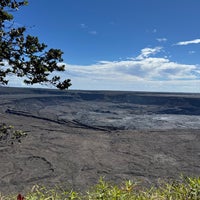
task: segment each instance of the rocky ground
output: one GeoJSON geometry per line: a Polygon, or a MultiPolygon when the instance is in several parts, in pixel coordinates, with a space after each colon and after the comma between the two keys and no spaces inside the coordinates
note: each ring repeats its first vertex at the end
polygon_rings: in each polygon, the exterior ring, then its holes
{"type": "Polygon", "coordinates": [[[129,179],[140,180],[144,185],[157,184],[159,179],[178,179],[181,175],[196,176],[200,175],[200,105],[200,94],[176,94],[129,92],[103,92],[76,91],[60,92],[56,90],[0,88],[0,123],[5,123],[23,131],[27,133],[26,137],[21,139],[21,143],[4,139],[0,140],[0,192],[6,193],[13,192],[23,192],[35,184],[55,185],[55,184],[82,190],[97,182],[100,176],[112,181],[119,182],[129,179]]]}

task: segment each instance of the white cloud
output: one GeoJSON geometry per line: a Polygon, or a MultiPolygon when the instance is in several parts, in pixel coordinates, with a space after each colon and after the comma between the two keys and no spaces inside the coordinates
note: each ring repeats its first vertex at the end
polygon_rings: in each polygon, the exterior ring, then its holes
{"type": "Polygon", "coordinates": [[[84,30],[88,33],[92,35],[97,35],[98,34],[96,30],[88,30],[91,28],[89,27],[84,23],[81,23],[80,26],[80,28],[84,30]]]}
{"type": "Polygon", "coordinates": [[[8,86],[13,87],[23,87],[38,88],[48,88],[52,87],[48,84],[38,84],[40,83],[32,85],[28,85],[24,83],[24,79],[20,77],[16,77],[15,75],[10,75],[8,79],[9,79],[9,81],[8,86]]]}
{"type": "Polygon", "coordinates": [[[151,55],[155,55],[155,54],[160,52],[162,49],[162,47],[157,47],[153,48],[145,48],[141,50],[141,54],[136,58],[139,59],[143,59],[149,57],[151,55]]]}
{"type": "Polygon", "coordinates": [[[72,89],[90,89],[94,90],[98,89],[105,90],[129,90],[158,91],[185,92],[194,92],[200,91],[200,87],[198,85],[200,82],[200,73],[199,66],[194,65],[182,64],[173,62],[166,58],[150,57],[161,51],[162,47],[158,47],[154,48],[146,48],[142,50],[140,55],[135,58],[127,59],[129,60],[109,61],[101,61],[97,63],[90,65],[74,65],[66,64],[66,74],[59,74],[71,78],[72,82],[72,89]]]}
{"type": "Polygon", "coordinates": [[[157,38],[156,40],[159,42],[166,42],[167,40],[167,38],[157,38]]]}
{"type": "MultiPolygon", "coordinates": [[[[141,54],[134,58],[127,59],[114,61],[100,61],[96,63],[89,65],[76,65],[66,64],[66,72],[59,72],[55,75],[60,75],[63,79],[70,78],[72,81],[72,89],[95,90],[113,90],[152,91],[175,92],[200,92],[200,66],[196,65],[183,64],[174,62],[164,57],[155,57],[156,53],[162,52],[162,47],[157,47],[153,48],[145,48],[141,50],[141,54]]],[[[9,79],[11,80],[10,85],[13,86],[25,86],[20,79],[15,78],[14,76],[9,79]]]]}
{"type": "Polygon", "coordinates": [[[186,41],[182,41],[175,44],[176,45],[183,46],[184,45],[195,44],[199,44],[200,43],[200,39],[196,39],[194,40],[186,41]]]}

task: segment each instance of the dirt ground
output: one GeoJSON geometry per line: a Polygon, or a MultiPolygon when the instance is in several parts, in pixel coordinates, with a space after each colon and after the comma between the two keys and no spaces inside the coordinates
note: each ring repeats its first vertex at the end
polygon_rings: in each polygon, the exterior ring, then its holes
{"type": "Polygon", "coordinates": [[[138,180],[145,185],[156,184],[162,179],[179,179],[181,174],[187,176],[200,176],[200,146],[199,117],[200,96],[196,95],[176,94],[163,94],[99,92],[72,92],[64,93],[51,90],[4,88],[0,88],[0,123],[5,123],[23,131],[28,135],[20,141],[22,143],[5,140],[0,141],[0,192],[6,194],[12,192],[24,192],[35,184],[56,185],[63,185],[68,188],[73,188],[82,191],[98,181],[101,176],[108,180],[118,183],[126,179],[138,180]],[[124,118],[128,116],[129,123],[136,124],[129,126],[124,118]],[[169,120],[172,117],[176,117],[176,123],[169,120]],[[149,117],[155,121],[145,121],[144,119],[149,117]],[[117,125],[122,121],[124,119],[124,124],[117,125]],[[154,126],[144,125],[154,123],[154,126]],[[140,126],[136,125],[140,122],[140,126]]]}

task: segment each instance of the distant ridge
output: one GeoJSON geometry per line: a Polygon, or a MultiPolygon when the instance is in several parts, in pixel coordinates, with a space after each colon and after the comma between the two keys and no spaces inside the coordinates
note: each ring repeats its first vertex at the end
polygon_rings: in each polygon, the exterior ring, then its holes
{"type": "Polygon", "coordinates": [[[200,99],[200,93],[195,93],[171,92],[158,92],[152,91],[154,92],[142,91],[130,91],[104,90],[72,90],[70,89],[65,91],[61,91],[57,89],[43,88],[37,88],[19,87],[10,87],[0,86],[0,94],[5,94],[16,93],[14,94],[21,93],[19,94],[24,93],[30,94],[33,93],[33,94],[37,93],[42,94],[56,94],[75,93],[89,93],[93,94],[94,93],[98,93],[115,94],[125,94],[130,93],[128,94],[143,95],[151,95],[156,96],[154,95],[169,96],[185,96],[192,97],[190,96],[199,97],[200,99]]]}

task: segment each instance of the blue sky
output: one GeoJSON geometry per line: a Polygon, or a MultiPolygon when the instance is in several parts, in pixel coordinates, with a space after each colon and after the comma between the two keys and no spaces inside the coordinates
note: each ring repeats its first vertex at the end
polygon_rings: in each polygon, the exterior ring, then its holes
{"type": "MultiPolygon", "coordinates": [[[[29,0],[29,5],[21,9],[15,13],[15,19],[16,23],[28,26],[27,33],[38,36],[41,42],[45,42],[49,47],[60,48],[64,53],[64,62],[66,65],[66,72],[58,74],[64,78],[70,78],[73,84],[71,89],[100,90],[119,90],[142,91],[186,92],[200,92],[200,11],[200,0],[61,0],[57,1],[45,0],[37,1],[33,0],[29,0]]],[[[10,84],[18,84],[24,86],[17,79],[13,79],[10,84]]]]}

